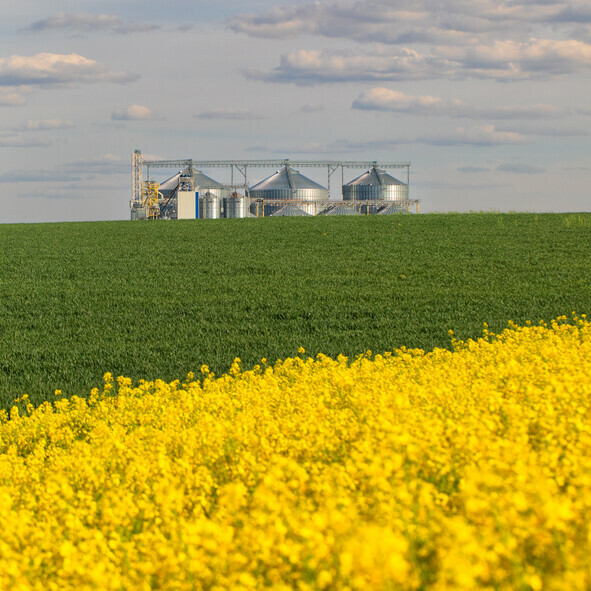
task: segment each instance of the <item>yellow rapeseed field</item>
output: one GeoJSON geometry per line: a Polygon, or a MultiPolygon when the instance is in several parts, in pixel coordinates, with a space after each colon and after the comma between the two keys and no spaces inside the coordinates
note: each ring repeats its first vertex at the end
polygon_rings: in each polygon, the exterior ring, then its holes
{"type": "Polygon", "coordinates": [[[591,588],[591,322],[574,316],[544,325],[511,326],[498,336],[486,332],[478,341],[454,342],[454,351],[402,350],[355,359],[300,356],[243,372],[237,359],[229,374],[216,379],[204,365],[199,381],[190,374],[185,382],[143,382],[134,387],[128,379],[106,375],[103,391],[94,390],[89,399],[60,397],[35,409],[24,400],[0,421],[0,589],[20,590],[277,589],[583,590],[591,588]]]}

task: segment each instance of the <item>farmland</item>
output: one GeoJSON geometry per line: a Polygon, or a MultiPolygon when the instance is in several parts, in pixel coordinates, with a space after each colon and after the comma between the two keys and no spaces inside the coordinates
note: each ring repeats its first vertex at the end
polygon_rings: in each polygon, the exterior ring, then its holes
{"type": "Polygon", "coordinates": [[[205,366],[198,375],[170,383],[159,380],[132,385],[130,379],[105,374],[103,388],[94,390],[88,399],[58,396],[36,408],[21,399],[24,410],[0,411],[0,588],[42,591],[149,589],[188,591],[212,589],[343,590],[413,590],[586,591],[590,588],[591,448],[591,322],[568,315],[545,325],[512,326],[499,335],[486,333],[478,341],[453,342],[453,351],[402,350],[358,359],[309,357],[302,349],[296,357],[242,371],[238,360],[222,378],[212,378],[205,366]]]}
{"type": "Polygon", "coordinates": [[[107,371],[133,379],[175,380],[206,364],[217,374],[226,373],[237,356],[247,369],[265,358],[273,361],[296,355],[300,345],[312,354],[355,356],[369,350],[379,353],[402,346],[423,348],[450,347],[449,328],[461,339],[480,336],[484,322],[498,332],[510,321],[547,320],[572,311],[586,313],[591,302],[591,214],[503,214],[490,213],[352,218],[290,218],[205,221],[111,222],[0,226],[0,402],[5,408],[25,392],[35,404],[51,397],[56,388],[68,395],[87,395],[107,371]]]}

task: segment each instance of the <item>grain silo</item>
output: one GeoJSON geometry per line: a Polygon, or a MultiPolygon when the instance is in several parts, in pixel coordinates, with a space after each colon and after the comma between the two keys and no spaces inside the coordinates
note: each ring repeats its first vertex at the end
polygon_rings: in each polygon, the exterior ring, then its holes
{"type": "Polygon", "coordinates": [[[194,189],[198,194],[200,204],[199,217],[203,219],[217,219],[223,216],[223,188],[222,184],[199,171],[193,171],[193,177],[194,189]]]}
{"type": "Polygon", "coordinates": [[[318,202],[328,201],[329,193],[327,189],[296,171],[287,163],[282,169],[250,188],[251,212],[257,215],[269,216],[284,206],[291,203],[311,215],[316,215],[318,202]]]}
{"type": "Polygon", "coordinates": [[[198,217],[205,219],[216,219],[222,217],[222,205],[223,185],[199,171],[193,171],[191,181],[191,174],[187,182],[187,175],[188,169],[179,173],[181,186],[177,194],[177,215],[179,219],[194,219],[198,217]]]}
{"type": "Polygon", "coordinates": [[[251,217],[249,210],[249,199],[235,191],[234,192],[226,196],[223,201],[224,205],[224,218],[246,218],[251,217]]]}
{"type": "MultiPolygon", "coordinates": [[[[375,164],[368,171],[343,186],[343,200],[347,201],[351,200],[358,201],[387,201],[396,202],[408,200],[409,191],[408,184],[402,182],[390,175],[386,171],[379,169],[375,164]]],[[[362,207],[362,213],[375,213],[379,207],[383,207],[383,203],[378,206],[369,204],[362,207]]]]}

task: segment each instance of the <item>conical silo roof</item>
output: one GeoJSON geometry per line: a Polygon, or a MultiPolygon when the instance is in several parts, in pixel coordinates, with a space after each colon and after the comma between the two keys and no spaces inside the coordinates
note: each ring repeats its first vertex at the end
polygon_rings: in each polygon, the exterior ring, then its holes
{"type": "Polygon", "coordinates": [[[324,215],[330,216],[335,215],[362,215],[353,208],[342,205],[337,205],[324,213],[324,215]]]}
{"type": "Polygon", "coordinates": [[[407,209],[396,205],[397,204],[391,204],[378,211],[379,215],[402,214],[408,214],[409,212],[407,209]]]}
{"type": "Polygon", "coordinates": [[[193,171],[194,184],[196,187],[207,188],[220,188],[224,186],[217,181],[209,177],[200,171],[193,171]]]}
{"type": "Polygon", "coordinates": [[[326,190],[326,188],[312,180],[306,177],[299,172],[294,170],[287,164],[285,167],[262,181],[251,187],[250,191],[284,190],[315,189],[326,190]]]}
{"type": "Polygon", "coordinates": [[[287,205],[282,207],[270,215],[279,217],[286,216],[310,216],[310,214],[304,211],[300,208],[294,205],[287,205]]]}
{"type": "MultiPolygon", "coordinates": [[[[223,186],[222,184],[199,171],[193,171],[194,183],[196,187],[207,188],[219,188],[223,186]]],[[[189,172],[187,168],[160,183],[159,190],[162,191],[172,191],[179,185],[180,177],[185,175],[189,172]]]]}
{"type": "Polygon", "coordinates": [[[390,175],[385,171],[374,166],[372,168],[355,179],[346,184],[345,187],[348,187],[364,185],[377,185],[381,186],[396,185],[406,185],[406,184],[390,175]]]}
{"type": "Polygon", "coordinates": [[[159,184],[159,191],[171,191],[177,188],[180,179],[181,171],[168,179],[159,184]]]}

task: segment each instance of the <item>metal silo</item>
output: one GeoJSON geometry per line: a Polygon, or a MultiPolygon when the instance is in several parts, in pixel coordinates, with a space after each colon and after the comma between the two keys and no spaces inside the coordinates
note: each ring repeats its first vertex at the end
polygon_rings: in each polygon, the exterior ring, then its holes
{"type": "Polygon", "coordinates": [[[217,219],[222,217],[223,209],[223,185],[217,181],[211,178],[199,171],[193,171],[193,178],[194,190],[198,193],[199,197],[200,209],[199,218],[208,219],[217,219]],[[203,213],[201,207],[202,199],[204,205],[207,209],[207,214],[203,213]],[[217,214],[213,213],[212,207],[217,206],[217,214]]]}
{"type": "Polygon", "coordinates": [[[218,196],[208,191],[205,193],[200,195],[199,200],[199,219],[220,219],[220,200],[218,196]]]}
{"type": "MultiPolygon", "coordinates": [[[[383,200],[395,202],[404,201],[408,200],[409,193],[407,184],[393,177],[383,170],[374,165],[370,170],[353,180],[343,186],[343,200],[353,200],[370,201],[383,200]]],[[[362,206],[363,213],[375,213],[378,208],[374,205],[362,206]]]]}
{"type": "Polygon", "coordinates": [[[284,168],[250,188],[251,206],[251,213],[262,215],[261,199],[265,217],[272,214],[285,205],[292,204],[311,215],[315,215],[317,211],[317,202],[329,200],[329,193],[327,189],[296,171],[292,169],[288,163],[284,168]],[[264,203],[269,200],[277,200],[281,203],[264,203]]]}
{"type": "Polygon", "coordinates": [[[236,192],[234,192],[224,198],[224,218],[245,218],[250,217],[249,210],[249,199],[246,197],[236,192]]]}

